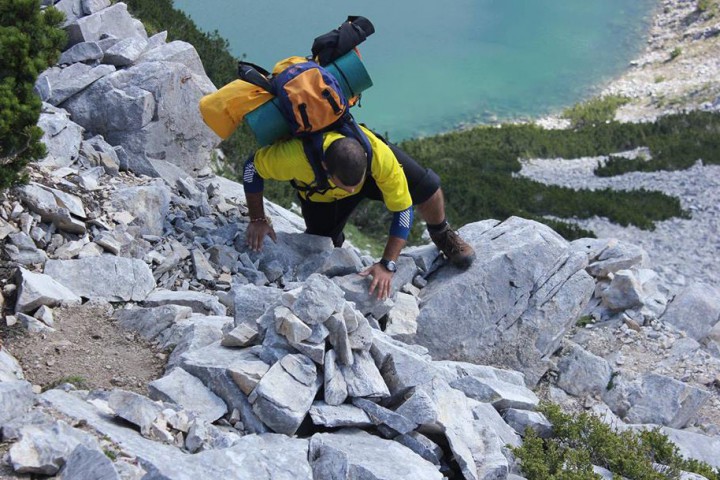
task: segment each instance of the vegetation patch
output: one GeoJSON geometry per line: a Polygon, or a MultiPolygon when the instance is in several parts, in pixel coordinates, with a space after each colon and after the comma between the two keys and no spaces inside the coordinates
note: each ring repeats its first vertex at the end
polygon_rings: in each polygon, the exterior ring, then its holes
{"type": "Polygon", "coordinates": [[[680,477],[680,471],[695,472],[711,480],[720,480],[720,471],[703,462],[684,459],[677,448],[659,429],[639,431],[627,430],[616,432],[599,418],[587,413],[576,415],[563,413],[557,404],[543,404],[539,409],[554,426],[551,438],[542,439],[531,429],[527,429],[522,446],[511,449],[520,460],[523,475],[529,480],[583,480],[604,478],[593,472],[593,465],[608,469],[618,478],[622,477],[634,480],[675,479],[680,477]]]}
{"type": "Polygon", "coordinates": [[[615,95],[608,95],[610,96],[597,97],[576,105],[567,109],[563,113],[563,117],[567,118],[571,123],[573,128],[577,128],[609,122],[614,120],[615,114],[618,108],[628,103],[629,99],[627,97],[615,95]]]}
{"type": "Polygon", "coordinates": [[[37,125],[41,108],[41,101],[34,91],[34,85],[39,73],[55,63],[66,40],[66,33],[59,28],[65,16],[55,8],[40,9],[40,0],[3,0],[0,4],[0,94],[0,190],[25,179],[22,171],[28,162],[42,158],[46,155],[45,145],[40,142],[43,132],[37,125]]]}

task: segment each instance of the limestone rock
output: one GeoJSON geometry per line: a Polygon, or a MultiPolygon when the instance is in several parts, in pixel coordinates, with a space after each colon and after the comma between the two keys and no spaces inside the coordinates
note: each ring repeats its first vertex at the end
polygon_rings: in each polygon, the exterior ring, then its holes
{"type": "Polygon", "coordinates": [[[60,64],[71,64],[79,62],[88,63],[99,60],[103,58],[103,52],[98,43],[96,42],[83,42],[75,45],[62,53],[58,62],[60,64]]]}
{"type": "Polygon", "coordinates": [[[62,284],[78,296],[90,299],[98,299],[116,302],[123,301],[143,301],[155,287],[155,281],[147,264],[141,260],[110,256],[101,256],[74,260],[49,260],[45,266],[45,274],[62,284]]]}
{"type": "Polygon", "coordinates": [[[126,4],[120,2],[110,7],[102,9],[90,15],[78,19],[67,26],[68,37],[68,44],[71,46],[81,42],[96,41],[100,39],[102,35],[110,35],[120,38],[129,38],[133,37],[137,38],[148,39],[144,27],[140,21],[131,17],[127,10],[126,4]]]}
{"type": "MultiPolygon", "coordinates": [[[[44,132],[43,136],[41,140],[46,146],[48,155],[38,163],[42,165],[54,168],[68,167],[78,158],[80,145],[82,141],[83,128],[70,120],[67,112],[61,110],[56,113],[48,113],[44,110],[41,114],[37,124],[44,132]]],[[[48,103],[43,106],[48,107],[48,103]]]]}
{"type": "Polygon", "coordinates": [[[224,415],[228,411],[225,403],[208,389],[204,385],[197,377],[191,375],[181,368],[175,368],[168,374],[161,378],[150,383],[147,388],[151,399],[174,403],[186,410],[196,413],[199,418],[208,422],[213,422],[224,415]]]}
{"type": "Polygon", "coordinates": [[[440,267],[420,294],[421,308],[418,320],[418,332],[412,341],[428,347],[434,359],[451,358],[480,364],[487,363],[498,364],[524,372],[528,386],[534,386],[549,367],[548,358],[558,347],[563,334],[573,325],[590,299],[596,284],[584,270],[588,260],[585,254],[572,251],[565,240],[548,228],[535,222],[513,217],[504,222],[490,221],[479,222],[465,226],[459,233],[474,247],[478,258],[467,271],[459,272],[451,266],[440,267]],[[446,328],[452,318],[454,328],[446,328]]]}
{"type": "Polygon", "coordinates": [[[614,311],[618,311],[635,308],[641,306],[643,302],[644,292],[641,284],[632,271],[628,270],[621,270],[616,272],[608,288],[602,294],[603,304],[614,311]]]}
{"type": "Polygon", "coordinates": [[[0,428],[8,422],[16,418],[21,416],[32,407],[34,400],[34,396],[31,384],[25,381],[9,379],[0,382],[0,403],[3,407],[0,411],[0,428]]]}
{"type": "Polygon", "coordinates": [[[444,477],[433,464],[425,460],[401,444],[375,437],[361,430],[353,429],[345,429],[334,433],[315,434],[310,441],[310,457],[314,478],[332,479],[349,478],[361,478],[369,480],[426,480],[435,479],[439,480],[444,477]]]}
{"type": "Polygon", "coordinates": [[[101,79],[67,101],[63,105],[72,115],[74,121],[88,130],[103,135],[110,144],[123,146],[129,157],[147,158],[158,172],[159,164],[153,163],[166,161],[188,173],[199,171],[208,164],[212,150],[220,139],[203,123],[200,115],[187,115],[187,105],[197,105],[201,97],[214,90],[211,81],[204,75],[196,74],[180,63],[162,62],[141,62],[101,79]]]}
{"type": "Polygon", "coordinates": [[[341,289],[325,276],[317,274],[313,274],[307,279],[303,288],[293,306],[293,312],[304,322],[309,325],[323,323],[335,312],[341,311],[343,303],[343,293],[341,289]]]}
{"type": "Polygon", "coordinates": [[[97,444],[93,437],[86,433],[71,427],[61,420],[49,426],[26,425],[21,430],[21,440],[10,447],[9,459],[16,473],[25,474],[32,474],[53,475],[57,473],[78,445],[83,445],[89,448],[98,449],[97,444]]]}
{"type": "Polygon", "coordinates": [[[309,412],[315,425],[331,428],[344,427],[355,427],[359,428],[370,427],[373,423],[367,413],[360,408],[349,404],[330,405],[320,402],[315,402],[309,412]]]}
{"type": "Polygon", "coordinates": [[[155,235],[162,236],[164,231],[164,220],[168,213],[171,195],[169,189],[161,184],[145,186],[128,187],[115,191],[110,200],[112,206],[115,210],[132,212],[136,219],[131,224],[140,228],[138,234],[143,235],[155,235]]]}
{"type": "Polygon", "coordinates": [[[527,428],[534,430],[541,438],[548,438],[552,432],[552,425],[545,416],[540,413],[524,410],[510,408],[503,413],[503,418],[519,435],[524,436],[527,428]]]}
{"type": "Polygon", "coordinates": [[[60,478],[63,480],[99,479],[108,480],[120,480],[121,478],[113,465],[113,463],[104,452],[97,448],[89,448],[85,445],[79,444],[72,452],[67,459],[63,468],[60,473],[60,478]]]}
{"type": "Polygon", "coordinates": [[[35,89],[43,101],[56,106],[61,104],[76,94],[82,91],[99,79],[111,74],[115,71],[115,67],[108,65],[89,66],[82,63],[75,63],[65,68],[60,68],[54,67],[46,71],[39,75],[35,85],[35,89]]]}
{"type": "Polygon", "coordinates": [[[315,365],[309,358],[299,354],[285,356],[270,369],[262,378],[250,397],[254,412],[269,427],[275,432],[290,435],[294,434],[309,411],[316,394],[322,382],[317,373],[315,365]]]}
{"type": "Polygon", "coordinates": [[[68,288],[54,280],[51,276],[33,272],[20,268],[18,271],[18,282],[19,286],[16,304],[16,312],[25,313],[31,312],[43,305],[54,307],[63,304],[69,305],[82,303],[82,299],[76,294],[68,288]]]}
{"type": "Polygon", "coordinates": [[[695,283],[680,292],[667,307],[660,320],[688,333],[691,338],[700,341],[708,335],[714,326],[720,322],[720,291],[714,287],[700,283],[695,283]]]}
{"type": "Polygon", "coordinates": [[[606,360],[591,353],[574,343],[567,341],[563,349],[562,355],[558,363],[559,375],[557,385],[568,393],[575,396],[598,395],[606,391],[612,373],[611,368],[606,360]]]}
{"type": "Polygon", "coordinates": [[[121,40],[108,49],[104,52],[103,63],[110,64],[119,67],[124,67],[134,64],[140,57],[148,46],[147,40],[142,38],[137,38],[129,37],[121,40]]]}
{"type": "Polygon", "coordinates": [[[119,390],[115,390],[108,396],[108,405],[114,411],[116,415],[139,427],[143,435],[148,436],[153,424],[163,411],[163,406],[158,403],[153,401],[148,398],[132,392],[119,390]]]}
{"type": "Polygon", "coordinates": [[[614,387],[602,395],[603,401],[618,415],[629,423],[649,423],[677,428],[684,428],[710,396],[709,392],[683,383],[666,376],[653,373],[648,373],[635,378],[622,375],[614,379],[614,387]]]}
{"type": "Polygon", "coordinates": [[[399,292],[395,298],[395,304],[388,313],[387,324],[385,333],[389,335],[414,335],[417,331],[417,318],[420,312],[415,298],[411,295],[399,292]]]}
{"type": "Polygon", "coordinates": [[[143,304],[149,307],[155,307],[165,305],[180,305],[189,307],[194,311],[198,313],[225,316],[227,308],[221,304],[216,296],[209,294],[200,292],[178,291],[174,291],[162,289],[157,289],[148,295],[144,300],[143,304]]]}
{"type": "Polygon", "coordinates": [[[390,393],[386,384],[378,369],[369,353],[360,351],[361,352],[354,352],[354,360],[352,364],[347,366],[340,365],[340,369],[347,385],[347,389],[349,397],[364,397],[381,398],[388,397],[390,393]]]}
{"type": "Polygon", "coordinates": [[[348,395],[348,387],[344,377],[338,365],[335,351],[331,349],[326,352],[324,362],[324,399],[327,404],[331,406],[338,406],[344,403],[348,395]]]}

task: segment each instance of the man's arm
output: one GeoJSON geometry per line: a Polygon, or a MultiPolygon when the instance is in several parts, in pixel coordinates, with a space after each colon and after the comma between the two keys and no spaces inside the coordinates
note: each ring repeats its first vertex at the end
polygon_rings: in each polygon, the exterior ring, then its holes
{"type": "Polygon", "coordinates": [[[276,235],[269,219],[265,214],[264,209],[264,199],[263,194],[264,184],[262,179],[255,170],[254,165],[254,156],[251,156],[246,162],[244,167],[243,182],[250,221],[246,233],[247,242],[249,247],[255,251],[262,251],[264,237],[267,235],[274,241],[276,241],[276,235]]]}
{"type": "MultiPolygon", "coordinates": [[[[395,213],[393,219],[387,243],[382,258],[387,261],[391,261],[396,262],[400,254],[406,243],[407,238],[409,234],[413,218],[413,210],[411,206],[408,209],[395,213]]],[[[361,273],[362,276],[372,275],[372,280],[369,292],[372,295],[377,289],[377,298],[384,299],[391,295],[391,285],[394,272],[389,271],[385,266],[378,262],[361,273]]]]}

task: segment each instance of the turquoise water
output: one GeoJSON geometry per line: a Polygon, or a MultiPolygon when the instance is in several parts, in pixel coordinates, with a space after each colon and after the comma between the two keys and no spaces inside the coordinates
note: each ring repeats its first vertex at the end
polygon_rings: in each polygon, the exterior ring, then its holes
{"type": "Polygon", "coordinates": [[[381,132],[388,132],[393,141],[446,131],[471,123],[482,123],[540,116],[573,104],[595,93],[599,87],[622,72],[630,60],[642,50],[652,11],[658,0],[455,0],[450,3],[415,0],[366,0],[351,7],[338,0],[313,0],[306,2],[283,0],[260,1],[234,0],[175,0],[175,6],[189,14],[202,30],[216,30],[230,42],[232,52],[268,69],[279,59],[292,55],[309,55],[314,38],[336,27],[350,14],[367,16],[374,24],[377,32],[359,47],[375,85],[363,94],[362,107],[352,109],[356,118],[381,132]]]}

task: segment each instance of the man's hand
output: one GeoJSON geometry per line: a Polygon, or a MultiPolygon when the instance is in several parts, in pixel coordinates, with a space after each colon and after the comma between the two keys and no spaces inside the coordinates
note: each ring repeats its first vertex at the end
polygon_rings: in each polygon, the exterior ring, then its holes
{"type": "Polygon", "coordinates": [[[246,233],[247,243],[251,250],[258,252],[262,251],[264,238],[267,234],[275,243],[277,241],[275,232],[272,226],[265,221],[257,221],[249,223],[246,233]]]}
{"type": "Polygon", "coordinates": [[[364,277],[369,275],[373,278],[370,286],[369,293],[371,296],[377,289],[377,298],[383,300],[389,296],[391,291],[391,284],[393,273],[387,270],[384,266],[379,263],[376,263],[359,274],[364,277]]]}

